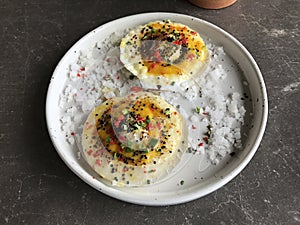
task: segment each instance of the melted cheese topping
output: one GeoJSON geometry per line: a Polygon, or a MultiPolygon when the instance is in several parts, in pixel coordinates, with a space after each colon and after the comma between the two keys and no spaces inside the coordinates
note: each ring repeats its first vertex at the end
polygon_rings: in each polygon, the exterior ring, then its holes
{"type": "Polygon", "coordinates": [[[128,97],[122,98],[110,99],[95,109],[90,115],[85,123],[83,131],[82,140],[83,151],[88,163],[93,167],[95,171],[103,177],[119,185],[136,186],[152,183],[167,175],[176,164],[177,161],[185,150],[181,148],[183,130],[182,117],[174,108],[159,97],[149,93],[142,92],[128,97]]]}
{"type": "Polygon", "coordinates": [[[121,53],[120,58],[126,68],[141,79],[147,79],[151,82],[157,84],[170,84],[170,82],[189,79],[205,70],[209,60],[208,51],[203,40],[197,32],[182,24],[178,23],[173,23],[169,21],[155,21],[139,27],[132,31],[122,39],[120,46],[121,53]]]}

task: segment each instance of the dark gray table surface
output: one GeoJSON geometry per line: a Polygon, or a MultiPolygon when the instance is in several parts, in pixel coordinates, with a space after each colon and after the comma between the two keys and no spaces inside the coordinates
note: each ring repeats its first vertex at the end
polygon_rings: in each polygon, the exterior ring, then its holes
{"type": "Polygon", "coordinates": [[[300,0],[239,0],[231,7],[221,10],[204,10],[196,7],[184,0],[120,1],[116,0],[58,1],[34,0],[30,1],[0,0],[1,45],[0,62],[0,100],[0,224],[222,224],[290,224],[300,224],[300,135],[299,128],[300,94],[299,32],[300,18],[300,0]],[[235,36],[251,53],[260,67],[267,86],[269,101],[269,117],[266,131],[258,151],[248,166],[235,178],[225,186],[203,198],[184,204],[165,207],[148,207],[131,204],[111,198],[90,187],[73,173],[62,161],[53,147],[47,132],[45,118],[45,100],[49,80],[56,65],[67,50],[83,35],[104,23],[124,16],[139,13],[157,11],[176,12],[195,16],[213,23],[235,36]]]}

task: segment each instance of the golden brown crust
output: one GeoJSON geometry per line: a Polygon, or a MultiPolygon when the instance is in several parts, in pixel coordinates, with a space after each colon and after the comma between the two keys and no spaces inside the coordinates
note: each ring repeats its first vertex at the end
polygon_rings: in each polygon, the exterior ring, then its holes
{"type": "Polygon", "coordinates": [[[122,98],[110,99],[94,109],[85,122],[82,137],[83,152],[87,161],[94,169],[98,174],[117,185],[137,186],[155,182],[165,176],[171,171],[182,154],[184,149],[179,150],[182,140],[182,131],[183,127],[181,115],[170,105],[158,96],[149,93],[141,92],[130,97],[122,98]],[[135,139],[135,140],[128,139],[137,134],[139,135],[144,134],[144,140],[135,139]],[[139,144],[145,144],[142,148],[135,145],[139,140],[139,144]],[[127,141],[131,142],[129,145],[127,141]]]}
{"type": "Polygon", "coordinates": [[[169,21],[154,21],[133,30],[122,39],[120,46],[120,59],[128,70],[141,79],[148,79],[150,82],[158,84],[170,84],[175,81],[175,82],[189,79],[205,70],[209,59],[208,51],[203,40],[197,32],[182,24],[178,23],[173,23],[169,21]]]}

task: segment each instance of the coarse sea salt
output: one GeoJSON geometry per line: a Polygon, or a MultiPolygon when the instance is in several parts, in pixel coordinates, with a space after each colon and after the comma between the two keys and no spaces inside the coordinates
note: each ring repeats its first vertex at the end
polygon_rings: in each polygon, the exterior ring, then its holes
{"type": "MultiPolygon", "coordinates": [[[[161,88],[165,91],[156,92],[168,102],[176,107],[185,120],[189,130],[188,139],[188,146],[191,152],[206,155],[212,164],[216,164],[225,157],[236,149],[242,148],[241,133],[241,129],[244,122],[244,116],[246,112],[241,96],[238,92],[233,92],[229,95],[225,95],[220,87],[220,82],[226,79],[228,74],[220,62],[222,58],[226,55],[222,47],[211,44],[208,39],[207,46],[209,50],[211,58],[209,67],[206,73],[197,78],[180,83],[173,86],[165,87],[161,88]]],[[[80,134],[80,129],[83,123],[92,109],[100,104],[106,99],[118,96],[123,96],[129,93],[131,88],[136,86],[145,89],[154,87],[143,84],[137,79],[130,79],[130,72],[126,70],[120,61],[120,56],[119,45],[122,37],[125,32],[112,33],[109,37],[102,41],[95,43],[93,47],[89,49],[85,49],[81,51],[77,61],[70,64],[68,75],[69,78],[65,85],[64,89],[60,96],[59,106],[62,110],[61,127],[69,144],[76,145],[75,136],[80,134]]]]}

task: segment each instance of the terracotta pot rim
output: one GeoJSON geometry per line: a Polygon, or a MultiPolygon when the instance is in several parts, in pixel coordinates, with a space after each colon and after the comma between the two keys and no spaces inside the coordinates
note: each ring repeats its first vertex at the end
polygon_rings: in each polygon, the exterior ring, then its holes
{"type": "Polygon", "coordinates": [[[191,3],[199,7],[207,9],[220,9],[228,7],[235,3],[238,0],[189,0],[191,3]]]}

